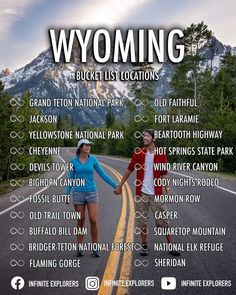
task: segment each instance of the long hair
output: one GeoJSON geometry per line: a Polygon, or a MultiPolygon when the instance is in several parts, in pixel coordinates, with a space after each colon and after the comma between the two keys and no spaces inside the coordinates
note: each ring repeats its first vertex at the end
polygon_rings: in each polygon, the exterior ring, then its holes
{"type": "Polygon", "coordinates": [[[80,145],[81,146],[77,148],[79,149],[76,150],[76,157],[79,158],[81,152],[82,146],[83,148],[84,143],[80,145]]]}

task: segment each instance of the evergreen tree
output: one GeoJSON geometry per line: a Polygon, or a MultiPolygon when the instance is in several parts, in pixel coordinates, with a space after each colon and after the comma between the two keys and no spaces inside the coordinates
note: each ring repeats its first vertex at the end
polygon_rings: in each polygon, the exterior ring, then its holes
{"type": "Polygon", "coordinates": [[[6,91],[4,91],[4,86],[0,80],[0,119],[1,123],[0,142],[0,180],[5,180],[8,178],[10,161],[9,158],[9,152],[11,145],[11,141],[10,137],[11,127],[12,123],[10,121],[10,117],[12,114],[12,107],[9,102],[10,101],[10,97],[6,91]]]}
{"type": "Polygon", "coordinates": [[[197,85],[198,79],[199,63],[202,59],[199,53],[200,49],[206,44],[206,42],[210,40],[212,36],[212,31],[208,30],[207,25],[206,25],[202,22],[197,24],[192,24],[184,30],[184,36],[182,40],[184,45],[185,45],[186,55],[184,61],[185,63],[189,64],[190,71],[188,72],[189,74],[189,78],[192,80],[193,84],[193,98],[197,99],[198,95],[197,94],[198,89],[197,85]]]}
{"type": "MultiPolygon", "coordinates": [[[[134,98],[132,102],[130,102],[129,113],[129,124],[126,133],[126,140],[125,144],[127,148],[126,155],[129,156],[132,154],[135,147],[142,145],[143,140],[141,134],[145,129],[151,128],[155,128],[154,118],[155,112],[153,108],[154,86],[154,81],[150,80],[146,80],[142,81],[135,81],[132,86],[132,91],[134,95],[134,98]]],[[[145,63],[137,64],[136,71],[150,72],[155,69],[149,64],[145,63]]]]}
{"type": "MultiPolygon", "coordinates": [[[[207,117],[206,124],[207,128],[212,129],[218,129],[223,131],[223,137],[217,141],[217,147],[233,147],[235,154],[236,144],[236,113],[235,109],[236,103],[236,56],[234,56],[228,51],[223,58],[221,62],[222,66],[218,73],[213,80],[213,84],[211,88],[211,95],[205,95],[205,105],[209,112],[207,117]]],[[[221,155],[223,156],[216,156],[214,159],[220,163],[220,167],[222,171],[228,171],[235,172],[236,162],[236,155],[228,156],[221,155]]],[[[207,145],[216,144],[209,140],[207,141],[207,145]]]]}
{"type": "Polygon", "coordinates": [[[114,115],[112,111],[111,105],[110,104],[107,108],[106,121],[106,127],[108,128],[112,127],[115,121],[115,119],[114,115]]]}

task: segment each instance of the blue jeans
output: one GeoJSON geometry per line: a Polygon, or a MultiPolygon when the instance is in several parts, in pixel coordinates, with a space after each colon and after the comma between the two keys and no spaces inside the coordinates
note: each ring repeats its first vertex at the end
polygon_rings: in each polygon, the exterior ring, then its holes
{"type": "Polygon", "coordinates": [[[83,205],[91,203],[98,203],[98,193],[97,191],[89,192],[73,191],[73,204],[76,205],[83,205]]]}

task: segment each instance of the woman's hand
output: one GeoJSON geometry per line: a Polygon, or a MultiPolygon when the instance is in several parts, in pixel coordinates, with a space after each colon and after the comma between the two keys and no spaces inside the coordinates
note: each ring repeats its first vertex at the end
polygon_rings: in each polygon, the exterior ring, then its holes
{"type": "Polygon", "coordinates": [[[70,203],[69,199],[70,201],[70,195],[67,195],[66,198],[66,204],[69,205],[70,203]]]}
{"type": "Polygon", "coordinates": [[[118,195],[122,193],[122,186],[118,185],[114,191],[115,194],[118,195]]]}

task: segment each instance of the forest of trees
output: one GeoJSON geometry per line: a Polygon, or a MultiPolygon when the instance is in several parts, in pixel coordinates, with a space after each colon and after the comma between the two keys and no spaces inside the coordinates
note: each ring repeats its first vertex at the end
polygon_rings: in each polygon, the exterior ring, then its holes
{"type": "Polygon", "coordinates": [[[52,158],[48,157],[28,154],[29,147],[71,146],[76,144],[76,141],[71,140],[53,140],[49,139],[33,140],[29,140],[29,131],[32,130],[38,131],[49,130],[71,130],[76,128],[72,126],[71,121],[67,115],[59,116],[57,124],[33,123],[29,123],[29,119],[31,115],[38,115],[42,113],[34,107],[29,106],[30,93],[25,93],[19,98],[11,98],[9,94],[4,89],[2,82],[0,80],[0,102],[1,100],[0,109],[1,128],[0,139],[0,180],[5,181],[14,178],[31,175],[33,173],[29,171],[29,163],[33,163],[40,162],[38,163],[50,162],[52,158]]]}
{"type": "MultiPolygon", "coordinates": [[[[96,142],[93,149],[98,153],[106,153],[116,155],[131,156],[134,148],[142,144],[142,138],[138,139],[133,135],[137,130],[141,132],[145,129],[150,128],[157,130],[222,130],[223,134],[222,139],[164,139],[158,140],[157,145],[164,146],[217,147],[233,147],[234,152],[236,147],[236,56],[228,52],[223,57],[221,61],[221,68],[217,74],[213,76],[212,61],[208,67],[202,70],[200,65],[203,60],[200,51],[203,46],[213,46],[214,39],[211,32],[204,23],[194,24],[184,30],[185,37],[182,42],[185,44],[186,52],[184,60],[176,66],[175,72],[170,83],[171,87],[171,91],[166,98],[196,99],[198,108],[188,107],[177,108],[175,107],[168,108],[168,114],[179,114],[183,115],[194,114],[199,114],[199,124],[166,124],[154,123],[154,115],[164,111],[161,109],[152,107],[154,98],[153,81],[144,81],[133,84],[134,97],[141,100],[149,101],[150,103],[144,107],[137,108],[133,102],[128,102],[129,116],[126,122],[121,123],[118,119],[114,121],[112,125],[106,125],[109,129],[125,131],[125,139],[121,141],[111,141],[96,142]],[[135,122],[135,116],[142,116],[147,119],[145,121],[135,122]]],[[[236,173],[236,155],[228,156],[194,156],[181,156],[169,157],[171,161],[190,162],[218,162],[221,171],[224,171],[236,173]]],[[[137,69],[145,71],[152,70],[151,65],[143,64],[137,69]]],[[[212,58],[215,56],[213,51],[212,58]]]]}
{"type": "MultiPolygon", "coordinates": [[[[138,138],[134,136],[136,131],[142,131],[147,128],[152,128],[157,130],[180,129],[190,130],[194,129],[215,130],[223,130],[223,139],[171,139],[158,141],[159,146],[191,146],[195,147],[202,146],[226,146],[236,148],[236,57],[228,51],[221,60],[221,68],[215,76],[212,72],[212,64],[203,70],[199,67],[202,60],[200,52],[203,45],[211,44],[212,33],[203,22],[199,24],[193,24],[184,31],[185,36],[183,40],[186,50],[185,59],[176,66],[175,72],[170,83],[171,91],[166,98],[196,99],[198,107],[168,108],[168,114],[199,114],[200,124],[162,124],[154,123],[154,116],[164,110],[153,106],[154,94],[154,85],[152,81],[140,81],[133,84],[132,89],[135,99],[148,102],[144,105],[137,107],[133,101],[127,101],[128,116],[125,121],[114,117],[112,108],[108,108],[104,127],[95,127],[87,126],[82,129],[97,130],[124,130],[125,139],[119,140],[94,140],[93,153],[98,153],[110,155],[131,156],[135,147],[142,145],[142,137],[138,138]]],[[[69,115],[59,116],[57,124],[41,124],[37,123],[29,124],[29,115],[41,113],[35,108],[29,107],[28,101],[31,94],[27,93],[22,95],[23,107],[10,105],[11,96],[4,90],[4,86],[0,81],[0,116],[1,120],[0,151],[0,180],[7,180],[21,176],[26,176],[30,174],[28,167],[30,162],[47,162],[52,160],[41,156],[29,156],[27,151],[30,146],[76,146],[76,140],[38,140],[30,141],[27,135],[29,130],[80,130],[80,126],[73,126],[69,115]],[[13,131],[25,133],[24,138],[11,138],[9,134],[13,131]],[[11,170],[11,163],[23,164],[25,169],[11,170]],[[25,149],[22,154],[9,152],[12,147],[25,149]],[[22,122],[14,120],[15,116],[25,118],[22,122]]],[[[214,156],[189,156],[170,157],[170,161],[202,162],[218,162],[221,171],[236,172],[236,156],[214,156]]],[[[149,71],[153,70],[149,64],[142,64],[137,66],[137,70],[149,71]]]]}

